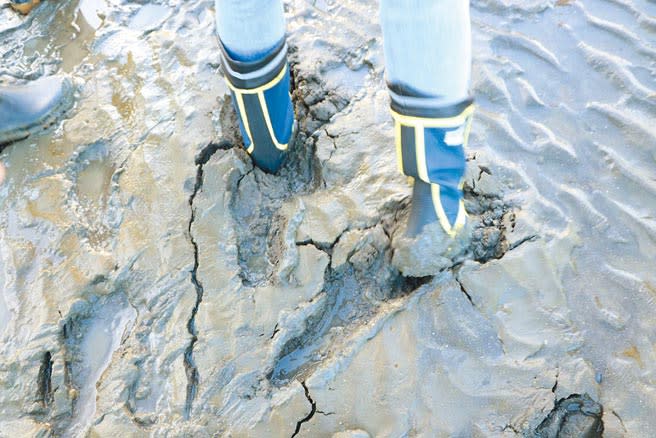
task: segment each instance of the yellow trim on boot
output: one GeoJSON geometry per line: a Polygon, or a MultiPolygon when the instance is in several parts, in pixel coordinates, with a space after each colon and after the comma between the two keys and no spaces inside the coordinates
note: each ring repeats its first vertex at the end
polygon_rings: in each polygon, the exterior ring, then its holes
{"type": "Polygon", "coordinates": [[[240,112],[242,116],[241,118],[244,125],[244,129],[249,137],[250,145],[247,149],[247,151],[250,155],[254,150],[254,144],[253,137],[251,133],[250,127],[245,109],[245,105],[243,101],[243,96],[241,93],[235,92],[235,96],[237,100],[237,104],[240,112]]]}
{"type": "Polygon", "coordinates": [[[421,180],[425,182],[430,182],[428,176],[426,160],[425,140],[424,133],[424,126],[415,126],[415,153],[418,175],[421,180]]]}
{"type": "Polygon", "coordinates": [[[401,174],[404,174],[403,163],[402,145],[401,138],[402,137],[401,130],[401,124],[395,122],[394,126],[395,130],[395,141],[397,161],[397,167],[401,174]]]}
{"type": "Polygon", "coordinates": [[[289,143],[283,144],[278,141],[274,131],[265,98],[264,91],[272,88],[280,82],[286,73],[288,67],[286,63],[278,75],[270,81],[262,86],[252,89],[243,89],[236,87],[226,78],[226,83],[230,89],[234,92],[237,98],[239,110],[242,116],[242,120],[245,130],[249,136],[251,144],[246,151],[251,155],[255,147],[252,134],[250,128],[243,98],[243,94],[257,94],[267,127],[271,138],[275,146],[279,150],[284,151],[288,149],[289,143]]]}
{"type": "Polygon", "coordinates": [[[476,106],[473,103],[467,107],[457,116],[445,118],[436,118],[434,119],[403,115],[391,110],[392,115],[395,122],[395,138],[398,167],[401,173],[404,173],[403,164],[402,143],[401,134],[402,126],[413,127],[415,131],[415,155],[418,174],[419,178],[426,183],[430,183],[428,176],[426,160],[424,130],[426,128],[445,128],[456,127],[465,124],[464,139],[463,148],[467,149],[472,122],[472,115],[476,106]]]}
{"type": "Polygon", "coordinates": [[[284,144],[279,143],[273,129],[267,105],[265,99],[264,92],[260,91],[262,92],[258,92],[258,96],[261,107],[262,107],[265,119],[266,125],[272,140],[277,149],[283,151],[287,150],[288,146],[288,143],[284,144]]]}
{"type": "Polygon", "coordinates": [[[460,200],[457,218],[453,226],[450,224],[443,207],[440,196],[440,186],[437,184],[431,184],[431,192],[433,203],[435,207],[435,211],[441,226],[450,237],[455,237],[464,227],[468,216],[465,209],[463,199],[460,200]]]}

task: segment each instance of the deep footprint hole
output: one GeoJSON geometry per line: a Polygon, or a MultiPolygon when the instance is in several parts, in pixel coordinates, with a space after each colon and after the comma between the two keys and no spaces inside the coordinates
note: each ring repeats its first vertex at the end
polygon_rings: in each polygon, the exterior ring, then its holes
{"type": "MultiPolygon", "coordinates": [[[[238,185],[231,203],[231,211],[236,224],[237,246],[240,275],[243,285],[250,287],[260,286],[269,283],[278,265],[280,258],[278,241],[281,237],[280,232],[285,226],[284,219],[278,213],[284,202],[300,194],[310,194],[319,188],[322,180],[320,163],[315,154],[317,134],[333,115],[342,110],[348,105],[348,101],[335,95],[328,90],[318,76],[304,76],[300,73],[292,47],[290,51],[290,67],[292,86],[292,97],[297,123],[297,131],[287,159],[277,174],[268,174],[256,169],[244,176],[238,185]],[[326,100],[330,100],[334,112],[326,114],[325,110],[314,110],[326,100]]],[[[223,131],[240,136],[238,125],[226,114],[222,117],[223,131]]]]}

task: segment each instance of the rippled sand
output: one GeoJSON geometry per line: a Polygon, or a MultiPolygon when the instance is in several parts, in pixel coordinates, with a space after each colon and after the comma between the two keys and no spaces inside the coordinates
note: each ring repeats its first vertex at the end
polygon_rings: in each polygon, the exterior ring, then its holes
{"type": "Polygon", "coordinates": [[[436,259],[434,274],[417,279],[404,276],[392,261],[408,207],[410,185],[397,173],[375,0],[286,2],[299,138],[291,159],[278,177],[261,173],[240,148],[236,122],[220,72],[212,1],[187,0],[153,4],[115,0],[47,1],[25,19],[0,4],[0,82],[9,83],[55,73],[70,74],[77,86],[76,106],[58,127],[4,149],[0,156],[8,171],[0,193],[0,436],[376,436],[502,436],[547,434],[571,394],[586,394],[603,422],[604,436],[648,437],[656,434],[654,383],[656,211],[656,6],[651,0],[472,1],[474,44],[473,89],[478,105],[468,152],[467,203],[477,228],[466,259],[436,259]]]}

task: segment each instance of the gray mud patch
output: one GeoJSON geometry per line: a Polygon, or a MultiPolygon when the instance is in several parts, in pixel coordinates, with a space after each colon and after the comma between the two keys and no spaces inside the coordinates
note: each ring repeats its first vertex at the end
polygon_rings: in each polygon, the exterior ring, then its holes
{"type": "Polygon", "coordinates": [[[275,386],[282,386],[295,379],[302,381],[324,360],[340,349],[340,345],[359,328],[372,322],[383,309],[383,305],[388,301],[410,295],[433,277],[416,278],[406,277],[391,264],[392,256],[391,234],[398,224],[397,215],[404,209],[398,209],[386,214],[380,222],[369,228],[346,231],[331,245],[325,246],[310,242],[300,242],[298,246],[311,245],[329,255],[330,262],[324,273],[324,287],[316,299],[316,305],[304,321],[305,330],[283,343],[267,377],[275,386]]]}
{"type": "Polygon", "coordinates": [[[603,436],[604,428],[603,419],[603,406],[586,395],[573,394],[568,397],[561,399],[557,402],[554,408],[535,430],[530,436],[536,438],[598,438],[603,436]]]}
{"type": "Polygon", "coordinates": [[[236,230],[240,276],[244,285],[252,287],[266,284],[271,278],[282,256],[282,240],[281,231],[285,226],[278,212],[285,201],[296,195],[311,193],[319,188],[322,180],[320,164],[315,154],[317,137],[317,133],[333,115],[342,110],[348,105],[348,101],[327,90],[321,80],[316,76],[301,76],[294,62],[294,50],[291,56],[292,95],[297,123],[297,132],[285,163],[277,174],[268,174],[256,168],[241,179],[231,203],[231,208],[236,224],[236,230]]]}
{"type": "MultiPolygon", "coordinates": [[[[455,242],[461,246],[457,251],[441,253],[442,265],[421,275],[408,275],[392,261],[395,255],[394,236],[402,233],[409,209],[409,203],[407,199],[397,205],[390,205],[388,212],[382,212],[382,219],[375,225],[362,229],[346,230],[332,244],[326,245],[310,241],[297,243],[298,246],[311,245],[327,254],[331,260],[324,274],[324,288],[311,305],[313,309],[304,316],[304,330],[286,341],[279,349],[272,368],[267,377],[274,386],[283,386],[294,380],[304,381],[319,365],[333,354],[359,328],[368,325],[383,311],[386,302],[412,294],[443,270],[456,270],[468,258],[482,263],[502,257],[510,248],[506,234],[513,225],[515,213],[512,205],[504,201],[501,195],[483,195],[468,185],[464,190],[473,225],[470,231],[471,238],[455,242]]],[[[273,339],[279,331],[274,330],[273,339]]]]}

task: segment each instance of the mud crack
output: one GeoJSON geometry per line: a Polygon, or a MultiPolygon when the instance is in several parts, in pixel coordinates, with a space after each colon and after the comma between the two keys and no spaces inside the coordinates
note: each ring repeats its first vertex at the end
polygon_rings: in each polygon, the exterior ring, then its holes
{"type": "Polygon", "coordinates": [[[193,353],[194,347],[198,339],[198,333],[195,324],[195,319],[200,305],[203,299],[204,291],[203,286],[198,277],[198,269],[200,264],[199,255],[199,248],[192,231],[192,227],[195,220],[195,216],[194,201],[198,192],[202,189],[204,177],[203,167],[218,150],[227,150],[233,147],[228,141],[216,143],[211,143],[201,150],[195,160],[197,168],[194,188],[189,198],[190,216],[187,229],[190,242],[193,248],[194,260],[193,268],[190,272],[191,281],[196,291],[196,301],[189,319],[187,323],[187,329],[191,336],[190,342],[184,353],[184,364],[188,382],[186,392],[186,397],[184,409],[184,418],[189,419],[192,407],[197,391],[200,377],[199,372],[193,357],[193,353]]]}
{"type": "Polygon", "coordinates": [[[525,237],[510,245],[509,246],[507,252],[511,251],[519,247],[525,243],[529,242],[533,242],[539,239],[539,235],[533,234],[525,237]]]}
{"type": "Polygon", "coordinates": [[[290,337],[280,346],[272,369],[267,376],[274,386],[282,386],[295,379],[304,379],[322,362],[338,351],[358,329],[378,319],[387,312],[384,303],[400,298],[409,296],[434,277],[405,277],[392,263],[391,229],[396,226],[398,210],[387,214],[377,223],[369,227],[344,231],[331,245],[318,245],[313,242],[300,242],[297,246],[311,245],[327,254],[330,261],[324,272],[324,282],[322,290],[311,304],[314,308],[311,314],[304,316],[304,329],[290,337]]]}
{"type": "Polygon", "coordinates": [[[456,282],[459,284],[461,292],[465,295],[469,302],[473,307],[477,307],[476,306],[473,301],[471,296],[467,291],[461,281],[455,275],[456,282]]]}
{"type": "Polygon", "coordinates": [[[625,432],[627,432],[627,430],[622,418],[620,416],[615,410],[611,410],[611,412],[618,420],[624,431],[625,432]]]}
{"type": "Polygon", "coordinates": [[[558,387],[559,382],[559,378],[560,374],[559,368],[557,368],[556,371],[555,382],[551,389],[551,391],[554,395],[555,394],[558,387]]]}
{"type": "Polygon", "coordinates": [[[51,404],[53,399],[52,378],[52,372],[53,362],[51,352],[47,351],[44,355],[42,361],[39,371],[37,381],[38,388],[37,393],[37,400],[42,404],[43,408],[47,408],[51,404]]]}
{"type": "Polygon", "coordinates": [[[302,419],[298,421],[294,432],[291,437],[292,438],[298,435],[301,429],[303,423],[307,422],[316,414],[317,410],[316,402],[312,399],[305,381],[302,381],[301,384],[304,388],[305,396],[311,406],[311,411],[302,419]]]}

